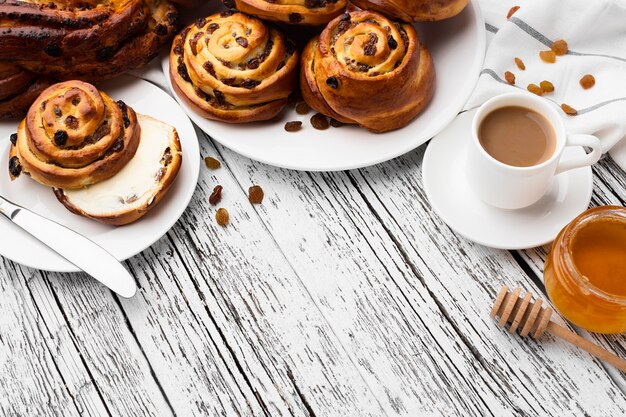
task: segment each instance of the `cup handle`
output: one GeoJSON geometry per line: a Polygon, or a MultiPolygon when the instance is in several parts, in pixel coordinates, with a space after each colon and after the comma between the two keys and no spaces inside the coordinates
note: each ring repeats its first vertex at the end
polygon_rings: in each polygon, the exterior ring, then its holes
{"type": "Polygon", "coordinates": [[[569,170],[592,165],[598,161],[602,154],[602,148],[600,140],[596,137],[592,135],[582,134],[575,134],[573,135],[568,135],[566,146],[580,146],[592,148],[591,152],[582,156],[566,160],[567,161],[559,161],[555,174],[556,175],[569,170]]]}

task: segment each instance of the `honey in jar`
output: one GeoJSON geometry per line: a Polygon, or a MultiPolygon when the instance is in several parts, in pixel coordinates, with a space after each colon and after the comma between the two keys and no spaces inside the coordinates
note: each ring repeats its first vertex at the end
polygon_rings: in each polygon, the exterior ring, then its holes
{"type": "Polygon", "coordinates": [[[626,332],[626,208],[614,206],[603,206],[588,210],[575,219],[561,231],[554,242],[545,266],[544,279],[548,294],[554,305],[563,316],[573,323],[590,331],[602,333],[619,333],[626,332]]]}

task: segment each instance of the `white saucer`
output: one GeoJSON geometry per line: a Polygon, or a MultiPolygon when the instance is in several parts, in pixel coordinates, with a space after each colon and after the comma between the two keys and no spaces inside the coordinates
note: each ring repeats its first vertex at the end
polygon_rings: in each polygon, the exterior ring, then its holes
{"type": "MultiPolygon", "coordinates": [[[[198,141],[193,125],[174,99],[157,87],[139,78],[124,76],[97,86],[116,100],[122,99],[139,113],[150,115],[175,127],[179,133],[183,154],[183,161],[178,175],[171,189],[158,205],[143,218],[132,224],[120,227],[109,226],[72,214],[59,203],[50,188],[41,185],[24,175],[12,183],[9,178],[8,169],[9,135],[15,132],[19,121],[0,122],[0,194],[12,201],[66,226],[89,238],[110,252],[120,261],[128,259],[150,246],[167,232],[175,223],[187,207],[196,187],[200,166],[200,154],[198,141]]],[[[43,270],[64,272],[79,271],[76,267],[22,230],[4,217],[0,215],[0,255],[26,266],[43,270]]]]}
{"type": "MultiPolygon", "coordinates": [[[[483,203],[470,189],[465,176],[465,163],[466,147],[470,142],[471,121],[477,110],[471,110],[460,115],[444,130],[432,139],[424,155],[422,174],[425,191],[433,209],[453,230],[468,239],[486,246],[501,249],[520,249],[541,246],[554,240],[561,229],[589,206],[593,185],[591,168],[587,167],[569,171],[555,177],[551,189],[541,200],[529,207],[518,210],[499,209],[483,203]]],[[[562,157],[566,159],[584,152],[581,147],[571,147],[566,149],[562,157]]]]}

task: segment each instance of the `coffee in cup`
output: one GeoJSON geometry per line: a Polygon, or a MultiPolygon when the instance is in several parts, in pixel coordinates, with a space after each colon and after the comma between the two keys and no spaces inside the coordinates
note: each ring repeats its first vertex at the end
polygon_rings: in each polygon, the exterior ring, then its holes
{"type": "Polygon", "coordinates": [[[556,147],[556,135],[554,129],[550,123],[544,116],[529,108],[520,106],[507,106],[493,110],[484,117],[478,128],[478,136],[480,144],[491,157],[507,165],[518,167],[527,167],[537,165],[546,161],[553,155],[556,147]]]}
{"type": "Polygon", "coordinates": [[[471,140],[467,152],[466,171],[469,185],[477,196],[486,203],[497,208],[510,209],[517,209],[529,206],[538,201],[550,189],[554,175],[573,169],[588,166],[598,161],[603,151],[599,139],[591,135],[577,134],[568,134],[562,118],[549,101],[528,93],[509,93],[492,98],[483,104],[475,114],[472,124],[471,140]],[[564,148],[570,146],[577,146],[591,148],[591,152],[562,158],[564,148]]]}

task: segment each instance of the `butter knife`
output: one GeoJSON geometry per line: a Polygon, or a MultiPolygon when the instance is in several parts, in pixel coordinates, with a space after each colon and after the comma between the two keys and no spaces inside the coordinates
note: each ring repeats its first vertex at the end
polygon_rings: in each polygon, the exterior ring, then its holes
{"type": "Polygon", "coordinates": [[[136,292],[136,285],[135,280],[119,261],[104,249],[92,241],[76,232],[64,226],[11,202],[0,196],[0,213],[41,242],[79,268],[121,296],[127,298],[133,297],[136,292]]]}

